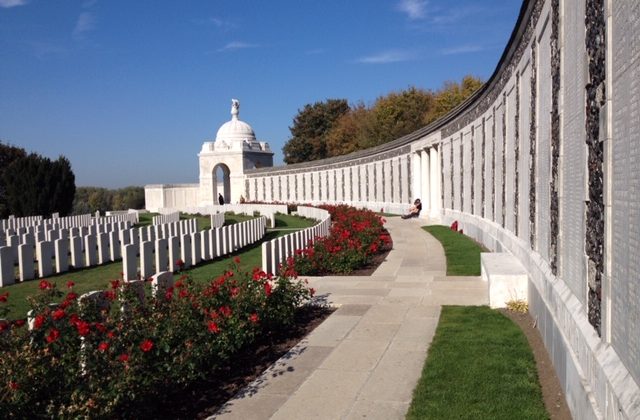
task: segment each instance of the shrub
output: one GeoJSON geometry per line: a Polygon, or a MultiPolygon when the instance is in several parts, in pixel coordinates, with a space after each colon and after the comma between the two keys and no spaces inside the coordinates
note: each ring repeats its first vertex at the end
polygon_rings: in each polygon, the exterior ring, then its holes
{"type": "Polygon", "coordinates": [[[311,290],[290,271],[276,278],[257,269],[250,272],[241,270],[240,261],[236,258],[232,267],[223,275],[205,284],[195,284],[188,275],[184,275],[170,288],[161,292],[157,298],[149,295],[140,300],[139,290],[128,283],[115,280],[103,294],[110,304],[109,310],[81,303],[70,282],[66,298],[57,306],[50,303],[63,293],[52,283],[42,280],[40,293],[32,299],[31,331],[26,329],[24,320],[3,323],[4,333],[0,332],[0,411],[10,417],[114,417],[143,415],[146,407],[153,405],[142,403],[148,399],[163,398],[169,392],[211,374],[220,363],[270,330],[284,327],[292,323],[295,310],[311,296],[311,290]]]}
{"type": "Polygon", "coordinates": [[[316,238],[313,244],[296,252],[294,256],[288,259],[286,266],[303,275],[322,275],[330,273],[346,274],[369,264],[373,255],[384,252],[390,248],[391,244],[390,236],[383,226],[385,220],[369,210],[363,210],[344,205],[328,206],[319,206],[331,213],[332,223],[329,236],[322,238],[316,238]]]}

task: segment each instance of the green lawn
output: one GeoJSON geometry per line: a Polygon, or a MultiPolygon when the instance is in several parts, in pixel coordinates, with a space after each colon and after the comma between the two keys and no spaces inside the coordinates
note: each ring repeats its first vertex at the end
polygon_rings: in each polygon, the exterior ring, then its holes
{"type": "Polygon", "coordinates": [[[512,321],[497,311],[484,307],[445,306],[442,310],[440,320],[423,369],[421,378],[415,390],[407,419],[545,419],[550,418],[544,407],[534,359],[524,334],[512,321]]]}
{"type": "Polygon", "coordinates": [[[307,227],[312,226],[317,222],[315,220],[302,217],[288,215],[277,213],[275,223],[275,228],[303,228],[307,227]]]}
{"type": "MultiPolygon", "coordinates": [[[[70,280],[75,281],[74,291],[79,294],[95,290],[101,290],[108,287],[109,280],[120,279],[122,270],[122,261],[111,263],[86,269],[82,269],[48,277],[47,280],[55,282],[60,290],[66,291],[66,282],[70,280]]],[[[239,252],[204,263],[190,270],[191,274],[195,281],[206,281],[221,275],[228,267],[232,257],[238,255],[241,259],[241,266],[249,272],[254,266],[261,266],[261,242],[245,248],[239,252]]],[[[5,287],[0,289],[3,293],[8,291],[10,295],[7,305],[9,309],[8,318],[13,319],[24,317],[29,309],[27,297],[37,292],[39,281],[37,279],[5,287]]],[[[250,216],[234,215],[226,215],[225,224],[230,224],[250,219],[250,216]]],[[[263,240],[269,240],[290,233],[290,230],[280,232],[267,232],[263,240]]],[[[298,226],[303,227],[312,226],[316,221],[309,219],[302,219],[296,222],[298,226]]],[[[285,221],[293,222],[294,217],[286,215],[277,215],[276,220],[282,217],[286,217],[285,221]]],[[[203,228],[204,220],[198,222],[199,227],[203,228]]]]}
{"type": "Polygon", "coordinates": [[[432,225],[430,226],[423,226],[423,229],[431,234],[440,241],[444,249],[447,261],[447,275],[456,276],[478,276],[481,274],[480,263],[480,252],[488,252],[485,248],[467,236],[454,231],[448,227],[439,225],[432,225]]]}

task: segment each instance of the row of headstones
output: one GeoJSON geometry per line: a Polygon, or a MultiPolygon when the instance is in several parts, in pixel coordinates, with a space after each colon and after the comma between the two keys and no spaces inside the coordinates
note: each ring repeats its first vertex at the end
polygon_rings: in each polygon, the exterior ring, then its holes
{"type": "Polygon", "coordinates": [[[102,264],[120,259],[120,248],[122,243],[128,244],[135,230],[129,228],[129,222],[122,222],[106,225],[94,225],[87,227],[53,230],[47,232],[48,236],[38,241],[35,235],[28,232],[21,235],[13,235],[9,237],[9,246],[0,246],[0,287],[14,284],[16,280],[15,268],[16,262],[18,266],[17,280],[24,281],[33,279],[37,276],[41,278],[56,274],[67,272],[70,266],[76,268],[88,267],[102,264]]]}
{"type": "Polygon", "coordinates": [[[79,236],[83,237],[90,234],[97,235],[101,233],[105,233],[127,229],[131,228],[131,223],[127,222],[112,222],[114,223],[96,224],[85,226],[66,228],[62,227],[56,223],[45,223],[35,226],[21,227],[16,230],[8,229],[0,237],[0,246],[11,246],[16,247],[19,245],[30,243],[35,247],[36,243],[44,241],[54,241],[58,239],[68,239],[74,236],[79,236]]]}
{"type": "Polygon", "coordinates": [[[209,260],[229,254],[237,250],[262,239],[266,231],[266,217],[262,217],[231,225],[197,232],[185,233],[179,236],[171,236],[167,238],[159,238],[154,241],[150,240],[144,241],[138,245],[134,244],[122,246],[123,270],[123,280],[146,279],[155,274],[167,271],[174,272],[178,270],[178,260],[182,260],[183,268],[187,268],[209,260]],[[138,255],[140,256],[138,268],[138,255]]]}
{"type": "Polygon", "coordinates": [[[223,226],[225,222],[225,215],[224,211],[219,213],[211,214],[211,227],[214,228],[219,228],[223,226]]]}
{"type": "Polygon", "coordinates": [[[35,225],[43,221],[43,216],[16,217],[11,214],[8,219],[4,219],[0,220],[0,230],[5,230],[10,228],[15,229],[19,227],[25,227],[35,225]]]}
{"type": "Polygon", "coordinates": [[[281,237],[262,243],[262,268],[264,272],[268,273],[279,274],[280,266],[288,258],[294,255],[297,250],[303,249],[314,242],[319,237],[324,237],[329,235],[331,224],[331,218],[329,212],[323,209],[298,207],[298,215],[304,215],[304,217],[314,218],[321,221],[317,225],[297,231],[281,237]]]}
{"type": "Polygon", "coordinates": [[[42,231],[37,227],[19,228],[18,234],[8,236],[6,249],[0,255],[0,287],[16,283],[16,278],[14,266],[18,264],[18,281],[32,280],[37,276],[41,278],[68,271],[70,266],[76,268],[89,267],[115,261],[121,259],[121,246],[131,244],[137,245],[145,241],[197,232],[197,219],[192,219],[166,225],[150,226],[132,229],[130,222],[123,222],[93,225],[77,228],[42,231]]]}
{"type": "Polygon", "coordinates": [[[12,216],[4,220],[0,220],[0,236],[5,236],[1,233],[11,229],[15,231],[21,228],[26,228],[44,226],[45,231],[54,226],[66,229],[77,228],[85,226],[115,223],[120,222],[128,222],[132,224],[138,223],[139,217],[137,213],[130,213],[107,216],[100,216],[100,212],[96,212],[95,217],[89,214],[60,217],[55,212],[51,218],[46,219],[41,216],[33,216],[17,218],[12,216]]]}
{"type": "Polygon", "coordinates": [[[36,216],[20,218],[10,218],[1,222],[0,223],[0,231],[11,229],[16,230],[20,228],[36,227],[42,225],[51,225],[55,224],[62,228],[68,228],[86,226],[92,225],[93,221],[91,214],[59,217],[57,213],[54,213],[51,218],[46,219],[41,216],[36,216]]]}
{"type": "Polygon", "coordinates": [[[95,216],[92,222],[95,223],[103,223],[124,222],[128,222],[132,224],[135,224],[139,223],[139,214],[136,212],[125,213],[119,214],[113,214],[106,216],[100,216],[100,212],[96,212],[95,216]]]}
{"type": "Polygon", "coordinates": [[[180,213],[178,212],[174,212],[166,214],[161,214],[153,217],[152,220],[152,225],[159,225],[168,223],[177,222],[180,220],[180,213]]]}

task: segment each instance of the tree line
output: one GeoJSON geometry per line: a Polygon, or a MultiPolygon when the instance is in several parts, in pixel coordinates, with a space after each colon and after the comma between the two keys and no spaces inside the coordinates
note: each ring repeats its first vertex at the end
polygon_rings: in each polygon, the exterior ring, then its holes
{"type": "Polygon", "coordinates": [[[76,191],[76,196],[73,205],[73,214],[83,214],[92,213],[99,211],[104,214],[104,212],[111,210],[144,209],[145,205],[145,196],[143,187],[133,186],[117,189],[110,189],[98,187],[78,187],[76,191]]]}
{"type": "Polygon", "coordinates": [[[397,92],[392,92],[379,98],[370,106],[360,103],[350,105],[346,99],[329,99],[304,106],[295,116],[290,130],[291,136],[283,148],[284,162],[290,164],[343,155],[389,142],[425,126],[446,114],[474,93],[483,83],[481,79],[466,75],[460,83],[447,81],[440,90],[434,91],[413,87],[397,92]]]}
{"type": "Polygon", "coordinates": [[[75,177],[69,161],[66,157],[61,156],[55,161],[35,153],[28,153],[22,148],[6,144],[0,141],[0,218],[6,218],[10,215],[21,217],[35,215],[48,216],[57,211],[62,216],[70,215],[76,190],[75,183],[75,177]]]}

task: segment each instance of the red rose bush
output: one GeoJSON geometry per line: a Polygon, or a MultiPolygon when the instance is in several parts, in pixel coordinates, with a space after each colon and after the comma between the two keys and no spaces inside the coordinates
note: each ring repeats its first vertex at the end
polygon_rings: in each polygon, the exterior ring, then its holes
{"type": "Polygon", "coordinates": [[[306,248],[296,251],[294,256],[288,259],[284,265],[283,272],[290,268],[301,275],[347,274],[370,263],[373,256],[380,253],[385,252],[391,248],[391,240],[389,234],[383,226],[385,220],[371,211],[360,209],[345,205],[325,205],[319,207],[330,212],[332,224],[328,237],[318,238],[306,248]]]}
{"type": "MultiPolygon", "coordinates": [[[[73,283],[69,282],[65,293],[46,280],[41,281],[39,294],[32,299],[32,310],[27,320],[0,320],[0,412],[15,418],[122,417],[144,416],[148,399],[165,397],[168,390],[178,389],[212,374],[220,363],[230,358],[242,348],[251,345],[260,335],[279,328],[285,328],[292,323],[296,309],[311,297],[311,290],[290,271],[276,278],[255,268],[252,272],[242,271],[239,260],[235,261],[225,274],[205,284],[195,284],[188,275],[183,275],[170,287],[157,290],[153,297],[149,286],[142,300],[137,286],[121,281],[112,281],[109,289],[93,296],[97,299],[84,299],[73,292],[73,283]],[[54,299],[63,298],[61,303],[53,304],[54,299]]],[[[0,294],[0,319],[6,314],[8,293],[0,294]]]]}

